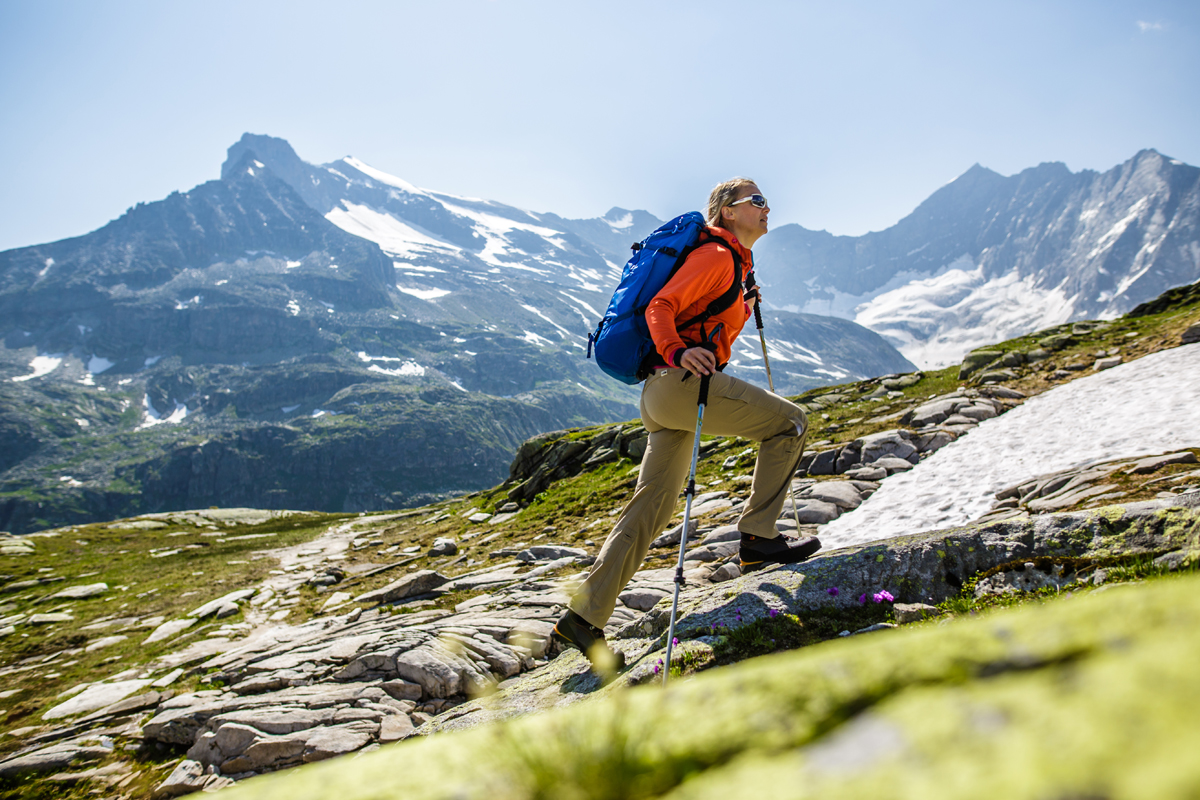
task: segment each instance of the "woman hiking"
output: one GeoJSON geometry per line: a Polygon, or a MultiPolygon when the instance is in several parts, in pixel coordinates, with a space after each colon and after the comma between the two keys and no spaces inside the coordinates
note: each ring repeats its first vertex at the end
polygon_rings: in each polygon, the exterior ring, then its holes
{"type": "Polygon", "coordinates": [[[754,181],[740,177],[715,186],[707,205],[707,241],[696,248],[648,306],[644,315],[656,348],[657,365],[643,384],[639,409],[649,437],[633,496],[619,516],[592,569],[553,630],[555,640],[583,651],[599,673],[623,668],[623,655],[608,649],[602,630],[613,612],[618,596],[643,562],[651,542],[669,523],[689,469],[697,418],[699,375],[711,375],[702,433],[723,436],[741,436],[761,442],[750,495],[739,518],[741,568],[745,573],[771,563],[794,563],[805,559],[821,548],[818,539],[783,536],[776,527],[792,477],[801,458],[808,421],[802,409],[786,399],[721,372],[730,357],[732,346],[760,298],[758,289],[743,290],[742,300],[704,321],[677,330],[677,324],[694,319],[730,287],[735,275],[735,252],[741,261],[745,277],[753,271],[751,247],[768,231],[769,205],[754,181]]]}

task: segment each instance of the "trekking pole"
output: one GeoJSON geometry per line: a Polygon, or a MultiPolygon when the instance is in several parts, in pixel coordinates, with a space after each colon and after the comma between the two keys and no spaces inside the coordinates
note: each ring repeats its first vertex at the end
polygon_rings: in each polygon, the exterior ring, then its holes
{"type": "Polygon", "coordinates": [[[681,588],[684,582],[683,565],[692,505],[696,492],[695,480],[701,440],[701,432],[705,407],[708,401],[708,394],[711,375],[703,375],[700,382],[697,419],[689,477],[685,492],[685,513],[679,550],[679,557],[674,580],[675,587],[668,632],[666,659],[663,674],[663,686],[666,687],[670,671],[673,647],[675,622],[681,588]]]}
{"type": "MultiPolygon", "coordinates": [[[[775,393],[767,348],[763,331],[763,322],[759,301],[754,304],[754,312],[756,325],[759,335],[770,392],[775,393]]],[[[789,496],[793,509],[794,518],[798,536],[800,531],[800,524],[797,507],[792,486],[792,477],[788,477],[789,496]]]]}

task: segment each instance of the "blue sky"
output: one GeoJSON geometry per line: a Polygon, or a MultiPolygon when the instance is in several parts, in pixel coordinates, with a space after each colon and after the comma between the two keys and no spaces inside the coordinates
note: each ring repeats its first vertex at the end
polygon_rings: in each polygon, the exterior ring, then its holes
{"type": "Polygon", "coordinates": [[[575,217],[598,216],[613,206],[644,208],[663,218],[700,206],[713,183],[737,174],[755,177],[772,202],[773,220],[849,235],[888,227],[975,162],[1007,175],[1046,161],[1063,161],[1073,170],[1111,168],[1145,147],[1200,165],[1200,2],[770,2],[520,2],[516,0],[442,0],[438,2],[224,2],[0,0],[0,250],[92,231],[130,207],[217,177],[227,148],[246,131],[284,137],[308,162],[323,163],[349,154],[418,185],[575,217]]]}

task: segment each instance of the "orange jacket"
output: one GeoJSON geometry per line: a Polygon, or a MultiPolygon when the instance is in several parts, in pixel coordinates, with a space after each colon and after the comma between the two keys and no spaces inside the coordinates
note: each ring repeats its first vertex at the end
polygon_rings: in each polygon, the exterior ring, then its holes
{"type": "MultiPolygon", "coordinates": [[[[679,270],[648,305],[645,316],[648,327],[658,352],[667,365],[678,366],[674,359],[676,353],[701,343],[701,323],[696,323],[685,330],[677,331],[676,324],[702,314],[709,304],[729,289],[734,277],[734,260],[729,250],[735,247],[743,260],[743,283],[753,269],[752,253],[724,228],[708,226],[708,235],[720,241],[707,243],[694,250],[679,270]]],[[[710,335],[717,326],[724,323],[714,341],[718,364],[729,362],[732,345],[752,313],[750,305],[736,300],[731,306],[703,323],[705,333],[710,335]]]]}

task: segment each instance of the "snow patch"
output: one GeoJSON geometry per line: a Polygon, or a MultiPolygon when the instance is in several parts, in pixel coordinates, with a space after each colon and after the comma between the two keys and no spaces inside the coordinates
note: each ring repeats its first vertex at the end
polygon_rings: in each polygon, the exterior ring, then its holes
{"type": "Polygon", "coordinates": [[[609,226],[615,230],[620,231],[630,228],[633,224],[633,217],[632,213],[627,213],[619,219],[614,221],[605,219],[605,221],[609,226]]]}
{"type": "Polygon", "coordinates": [[[397,289],[402,292],[426,301],[434,300],[452,293],[448,290],[438,289],[422,289],[397,286],[397,289]]]}
{"type": "Polygon", "coordinates": [[[342,207],[336,208],[326,215],[327,220],[349,233],[374,242],[390,255],[407,256],[417,255],[427,252],[431,249],[444,251],[459,252],[462,248],[440,239],[414,225],[402,221],[386,211],[380,211],[369,206],[356,204],[343,200],[342,207]]]}
{"type": "Polygon", "coordinates": [[[541,347],[549,346],[553,346],[553,342],[534,332],[528,331],[524,331],[522,336],[519,338],[533,345],[541,347]]]}
{"type": "Polygon", "coordinates": [[[90,359],[87,365],[88,371],[92,374],[100,374],[111,368],[115,363],[103,357],[93,355],[90,359]]]}
{"type": "Polygon", "coordinates": [[[286,414],[290,414],[300,408],[300,403],[295,405],[286,406],[281,408],[281,411],[286,414]]]}
{"type": "Polygon", "coordinates": [[[1074,297],[1067,297],[1061,286],[1049,290],[1036,286],[1036,276],[1021,278],[1016,270],[990,280],[985,277],[982,267],[975,267],[965,255],[950,269],[938,276],[910,282],[859,306],[854,321],[882,335],[908,359],[922,369],[938,369],[957,362],[972,349],[1068,321],[1073,313],[1074,297]]]}
{"type": "Polygon", "coordinates": [[[828,549],[964,524],[990,510],[996,492],[1026,479],[1098,461],[1160,453],[1197,445],[1200,419],[1200,346],[1188,345],[1159,352],[1074,381],[1031,398],[1022,405],[998,417],[983,421],[978,427],[917,464],[912,470],[889,477],[875,494],[859,508],[822,527],[820,537],[828,549]]]}
{"type": "Polygon", "coordinates": [[[302,261],[294,261],[290,260],[286,262],[286,269],[293,269],[302,266],[302,261]]]}
{"type": "MultiPolygon", "coordinates": [[[[399,178],[372,167],[353,157],[345,157],[341,161],[356,170],[383,184],[396,188],[409,193],[428,196],[427,192],[399,178]]],[[[336,173],[343,177],[341,173],[336,173]]]]}
{"type": "Polygon", "coordinates": [[[48,374],[58,368],[62,362],[64,357],[63,353],[53,355],[42,355],[34,357],[30,363],[30,367],[33,371],[30,375],[14,377],[11,380],[15,382],[25,382],[48,374]]]}
{"type": "Polygon", "coordinates": [[[288,311],[291,315],[296,316],[300,313],[300,307],[298,303],[294,300],[290,300],[286,307],[288,311]]]}
{"type": "Polygon", "coordinates": [[[146,414],[146,419],[137,429],[144,429],[163,423],[176,424],[181,423],[186,418],[188,411],[187,405],[175,401],[175,409],[168,414],[160,413],[153,405],[148,394],[144,394],[142,405],[146,414]]]}

